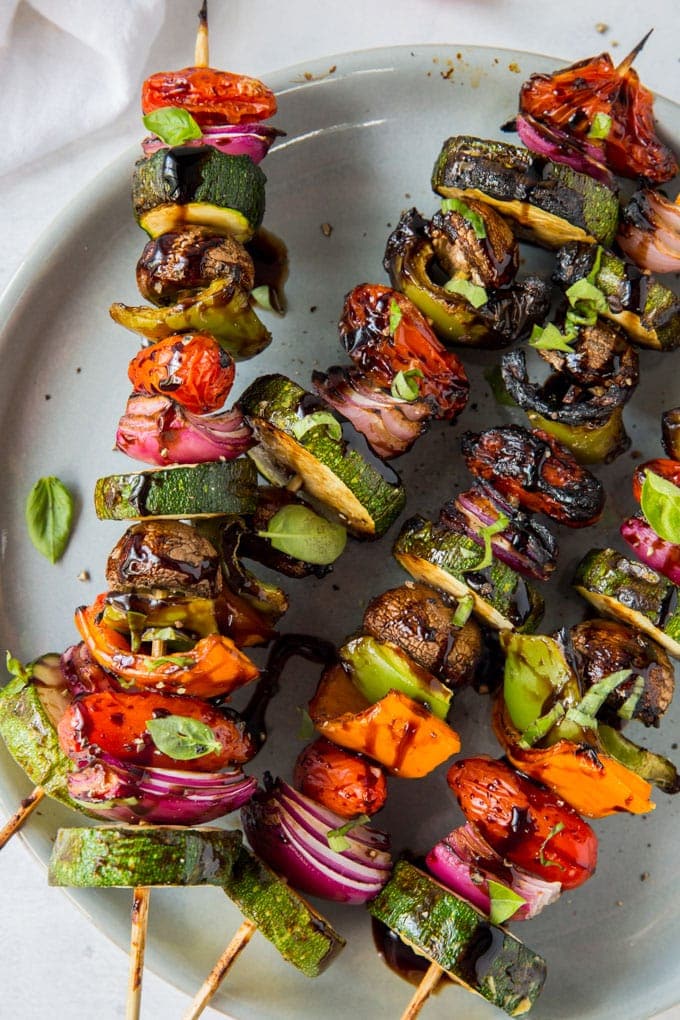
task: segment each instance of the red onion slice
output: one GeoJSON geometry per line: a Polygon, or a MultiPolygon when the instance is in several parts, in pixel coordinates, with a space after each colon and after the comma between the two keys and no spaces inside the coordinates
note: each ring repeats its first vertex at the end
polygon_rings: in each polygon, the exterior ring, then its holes
{"type": "Polygon", "coordinates": [[[566,132],[554,127],[549,127],[539,122],[528,113],[516,116],[516,129],[524,145],[533,152],[546,157],[554,162],[565,164],[580,173],[588,175],[615,190],[614,177],[604,162],[604,154],[602,148],[585,140],[576,140],[566,132]]]}
{"type": "Polygon", "coordinates": [[[620,532],[623,538],[641,560],[650,567],[666,576],[673,584],[680,585],[680,546],[667,541],[659,536],[641,515],[636,515],[625,520],[620,527],[620,532]]]}
{"type": "MultiPolygon", "coordinates": [[[[246,123],[237,125],[228,124],[205,126],[201,138],[188,140],[184,145],[194,147],[210,145],[229,155],[246,155],[255,163],[259,163],[266,155],[276,137],[283,136],[285,132],[267,125],[256,123],[246,123]]],[[[158,150],[171,147],[153,134],[141,142],[144,155],[149,156],[158,150]]]]}

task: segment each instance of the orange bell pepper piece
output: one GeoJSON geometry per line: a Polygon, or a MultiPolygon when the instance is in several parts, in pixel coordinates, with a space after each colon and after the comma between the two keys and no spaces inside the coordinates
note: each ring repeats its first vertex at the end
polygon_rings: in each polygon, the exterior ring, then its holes
{"type": "Polygon", "coordinates": [[[520,735],[509,720],[502,697],[497,697],[493,714],[493,729],[510,762],[527,775],[551,789],[583,816],[597,818],[624,811],[634,814],[645,814],[656,808],[650,799],[652,788],[650,784],[616,760],[606,755],[596,746],[563,739],[546,748],[524,748],[519,745],[520,735]]]}
{"type": "Polygon", "coordinates": [[[424,706],[401,692],[393,690],[372,705],[357,691],[345,670],[339,664],[325,671],[316,694],[310,703],[310,715],[316,727],[322,735],[339,746],[365,754],[381,764],[390,772],[405,778],[419,778],[426,775],[460,750],[460,740],[458,734],[442,720],[436,717],[424,706]]]}
{"type": "Polygon", "coordinates": [[[76,626],[95,660],[104,668],[112,672],[125,681],[143,689],[154,689],[177,694],[190,694],[197,697],[209,698],[227,694],[258,677],[259,670],[252,661],[239,650],[231,639],[219,634],[211,634],[199,640],[190,651],[166,654],[161,656],[133,653],[127,637],[102,622],[99,616],[104,609],[106,596],[102,593],[92,605],[78,608],[75,615],[76,626]]]}

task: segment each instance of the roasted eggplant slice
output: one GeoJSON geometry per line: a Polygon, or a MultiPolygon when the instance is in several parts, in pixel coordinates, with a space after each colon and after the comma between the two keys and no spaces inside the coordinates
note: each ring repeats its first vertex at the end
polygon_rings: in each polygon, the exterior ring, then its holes
{"type": "Polygon", "coordinates": [[[658,726],[673,697],[675,684],[673,667],[665,651],[659,645],[637,629],[616,620],[594,618],[572,627],[569,632],[569,650],[573,654],[575,666],[584,688],[589,688],[606,677],[621,670],[632,670],[631,677],[610,693],[597,716],[611,726],[620,727],[624,719],[636,718],[647,726],[658,726]]]}
{"type": "Polygon", "coordinates": [[[613,240],[618,225],[619,205],[617,195],[605,185],[562,164],[557,164],[517,146],[468,136],[456,136],[446,140],[433,169],[432,189],[444,197],[481,200],[490,204],[510,220],[517,236],[552,249],[558,248],[570,240],[596,241],[608,246],[613,240]]]}
{"type": "Polygon", "coordinates": [[[609,251],[592,244],[572,242],[563,246],[556,254],[556,267],[551,278],[565,290],[582,279],[589,279],[606,298],[607,308],[600,314],[622,326],[633,344],[663,351],[674,350],[680,343],[680,298],[653,276],[609,251]]]}
{"type": "Polygon", "coordinates": [[[512,503],[532,512],[541,512],[555,520],[570,527],[586,527],[598,522],[604,507],[605,495],[601,483],[586,469],[579,464],[568,450],[545,432],[537,429],[528,430],[514,424],[489,429],[481,433],[466,432],[461,439],[461,448],[467,467],[476,478],[486,480],[502,495],[512,503]]]}
{"type": "Polygon", "coordinates": [[[378,640],[390,642],[399,646],[418,664],[433,673],[449,686],[459,688],[472,681],[483,654],[482,632],[476,621],[470,617],[461,626],[454,623],[456,602],[426,585],[407,582],[376,597],[369,604],[364,615],[363,629],[378,640]]]}
{"type": "Polygon", "coordinates": [[[662,414],[662,444],[667,457],[676,460],[680,460],[680,406],[666,411],[662,414]]]}
{"type": "Polygon", "coordinates": [[[529,332],[531,326],[543,320],[550,308],[550,287],[546,282],[535,276],[489,292],[483,305],[475,307],[464,296],[446,289],[449,273],[437,263],[437,254],[428,234],[428,223],[414,208],[403,214],[397,227],[388,239],[383,263],[394,287],[402,292],[430,319],[437,334],[445,342],[465,346],[497,349],[506,346],[529,332]]]}
{"type": "Polygon", "coordinates": [[[613,549],[592,549],[577,566],[574,584],[576,590],[602,614],[637,628],[663,646],[675,658],[680,658],[680,606],[678,602],[678,588],[646,565],[628,559],[613,549]]]}
{"type": "Polygon", "coordinates": [[[435,588],[459,600],[472,597],[474,611],[482,622],[498,630],[515,629],[526,632],[534,632],[543,615],[544,603],[539,592],[519,574],[492,555],[490,566],[483,567],[484,550],[461,530],[455,530],[440,523],[434,524],[416,515],[404,523],[393,550],[395,558],[415,580],[435,588]]]}

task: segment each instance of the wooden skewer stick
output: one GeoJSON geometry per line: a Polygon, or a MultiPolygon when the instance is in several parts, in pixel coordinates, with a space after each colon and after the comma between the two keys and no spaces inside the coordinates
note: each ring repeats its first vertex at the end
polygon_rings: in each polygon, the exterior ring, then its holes
{"type": "Polygon", "coordinates": [[[208,31],[207,0],[204,0],[198,15],[199,23],[195,47],[194,67],[209,67],[209,44],[208,31]]]}
{"type": "Polygon", "coordinates": [[[253,935],[257,930],[257,926],[247,918],[240,926],[202,985],[184,1016],[182,1020],[196,1020],[201,1014],[218,989],[223,979],[242,950],[246,947],[253,935]]]}
{"type": "Polygon", "coordinates": [[[132,920],[129,974],[125,1016],[127,1020],[139,1020],[142,990],[142,983],[147,932],[150,891],[149,887],[136,887],[133,894],[132,920]]]}
{"type": "Polygon", "coordinates": [[[19,808],[0,831],[0,850],[9,840],[23,825],[41,801],[46,794],[44,789],[39,786],[34,789],[30,795],[22,800],[19,808]]]}
{"type": "Polygon", "coordinates": [[[444,973],[443,969],[436,963],[432,962],[423,977],[400,1020],[414,1020],[419,1014],[423,1006],[438,984],[444,973]]]}

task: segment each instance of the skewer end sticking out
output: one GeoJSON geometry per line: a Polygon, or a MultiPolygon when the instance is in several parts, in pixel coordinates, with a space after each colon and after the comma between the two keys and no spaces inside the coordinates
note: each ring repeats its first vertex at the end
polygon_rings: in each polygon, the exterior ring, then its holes
{"type": "Polygon", "coordinates": [[[132,919],[129,977],[125,1019],[130,1020],[139,1020],[141,1003],[142,983],[147,930],[150,893],[150,889],[146,887],[135,887],[133,895],[132,919]]]}
{"type": "Polygon", "coordinates": [[[9,840],[22,826],[41,801],[46,794],[42,787],[36,787],[29,796],[23,799],[19,808],[0,831],[0,850],[9,840]]]}
{"type": "Polygon", "coordinates": [[[207,5],[207,0],[203,0],[198,16],[199,24],[195,47],[194,66],[199,67],[205,67],[209,66],[208,16],[207,5]]]}
{"type": "Polygon", "coordinates": [[[425,973],[406,1009],[402,1015],[401,1020],[414,1020],[419,1014],[423,1006],[438,984],[441,979],[444,972],[440,966],[433,962],[425,973]]]}
{"type": "Polygon", "coordinates": [[[239,954],[246,946],[257,929],[254,923],[247,919],[243,922],[197,994],[183,1020],[196,1020],[202,1013],[206,1006],[217,990],[222,980],[239,954]]]}

